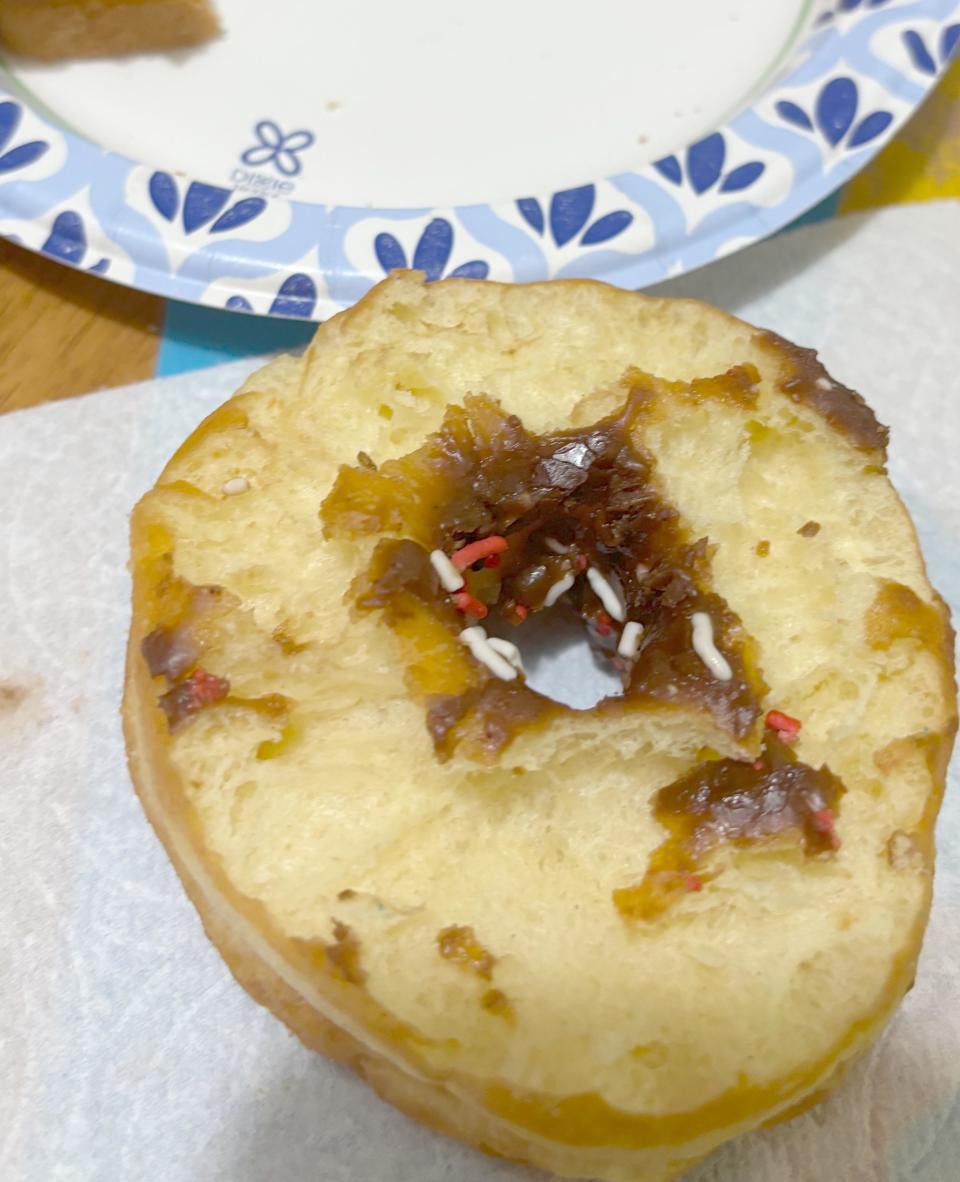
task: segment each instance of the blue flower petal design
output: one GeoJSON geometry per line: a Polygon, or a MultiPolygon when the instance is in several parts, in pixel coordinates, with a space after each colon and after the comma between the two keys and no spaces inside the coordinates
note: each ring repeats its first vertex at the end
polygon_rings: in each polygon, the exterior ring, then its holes
{"type": "Polygon", "coordinates": [[[609,240],[625,230],[634,220],[633,214],[625,210],[616,210],[601,217],[589,227],[581,239],[581,245],[588,246],[598,244],[609,240]]]}
{"type": "Polygon", "coordinates": [[[28,165],[45,154],[49,146],[45,141],[32,141],[19,146],[0,156],[0,173],[8,172],[28,165]]]}
{"type": "Polygon", "coordinates": [[[0,102],[0,151],[4,150],[18,128],[22,115],[22,109],[19,104],[11,101],[0,102]]]}
{"type": "Polygon", "coordinates": [[[851,78],[843,76],[834,79],[822,89],[817,99],[815,115],[817,125],[828,142],[834,146],[838,145],[849,129],[855,118],[858,104],[858,88],[851,78]]]}
{"type": "Polygon", "coordinates": [[[159,213],[169,222],[173,222],[179,210],[179,194],[175,180],[169,173],[158,171],[151,175],[148,185],[148,190],[152,203],[159,213]]]}
{"type": "Polygon", "coordinates": [[[259,145],[244,152],[241,157],[242,162],[252,167],[257,167],[273,161],[278,150],[274,144],[269,145],[259,145]]]}
{"type": "Polygon", "coordinates": [[[674,184],[679,185],[682,183],[682,170],[679,162],[676,156],[671,155],[654,162],[653,167],[663,176],[674,184]]]}
{"type": "Polygon", "coordinates": [[[424,271],[427,281],[434,281],[441,277],[449,261],[453,245],[453,228],[445,218],[434,218],[425,227],[416,246],[413,257],[413,268],[424,271]]]}
{"type": "Polygon", "coordinates": [[[891,113],[886,111],[876,111],[866,117],[858,124],[850,138],[848,146],[852,148],[861,146],[874,139],[885,131],[892,121],[893,117],[891,113]]]}
{"type": "Polygon", "coordinates": [[[782,119],[796,126],[812,131],[814,126],[808,114],[794,102],[787,100],[783,100],[776,103],[775,109],[782,119]]]}
{"type": "Polygon", "coordinates": [[[765,164],[759,161],[752,161],[736,167],[725,177],[720,187],[722,192],[738,192],[747,188],[755,182],[765,171],[765,164]]]}
{"type": "Polygon", "coordinates": [[[239,295],[235,295],[228,298],[225,305],[226,309],[251,313],[253,310],[251,303],[244,297],[239,295]]]}
{"type": "Polygon", "coordinates": [[[586,224],[592,211],[595,199],[595,186],[591,184],[555,193],[551,199],[549,217],[552,235],[557,246],[562,247],[579,233],[586,224]]]}
{"type": "Polygon", "coordinates": [[[87,241],[82,218],[76,211],[67,210],[60,213],[55,219],[49,236],[41,248],[42,252],[71,265],[79,266],[87,249],[87,241]]]}
{"type": "Polygon", "coordinates": [[[489,273],[489,265],[485,261],[479,260],[472,260],[457,267],[450,273],[450,277],[458,278],[479,279],[485,279],[489,273]]]}
{"type": "Polygon", "coordinates": [[[110,260],[106,258],[101,258],[93,265],[87,269],[89,273],[100,275],[104,275],[108,272],[110,264],[110,260]]]}
{"type": "Polygon", "coordinates": [[[691,146],[686,153],[686,167],[687,175],[696,194],[702,194],[713,186],[721,176],[726,154],[726,146],[722,133],[716,132],[691,146]]]}
{"type": "Polygon", "coordinates": [[[269,309],[269,315],[309,319],[313,314],[317,300],[317,289],[312,279],[307,274],[297,273],[288,277],[283,283],[269,309]]]}
{"type": "Polygon", "coordinates": [[[545,225],[543,210],[538,200],[534,198],[521,198],[516,203],[519,211],[525,220],[537,234],[542,235],[545,225]]]}
{"type": "Polygon", "coordinates": [[[248,223],[258,216],[268,206],[265,199],[257,197],[251,197],[239,201],[216,220],[210,228],[210,233],[219,233],[238,228],[248,223]]]}
{"type": "Polygon", "coordinates": [[[407,267],[407,261],[405,253],[401,245],[393,235],[387,232],[382,232],[376,236],[374,243],[375,254],[382,268],[386,274],[395,269],[403,269],[407,267]]]}
{"type": "Polygon", "coordinates": [[[944,64],[949,60],[960,42],[960,23],[949,26],[942,31],[939,49],[941,59],[944,64]]]}
{"type": "Polygon", "coordinates": [[[185,231],[189,234],[208,223],[218,216],[231,197],[231,190],[199,182],[192,182],[188,188],[183,204],[182,218],[185,231]]]}
{"type": "Polygon", "coordinates": [[[931,76],[935,75],[937,71],[937,65],[927,48],[920,34],[913,30],[907,30],[902,34],[902,38],[911,59],[916,68],[922,72],[931,76]]]}

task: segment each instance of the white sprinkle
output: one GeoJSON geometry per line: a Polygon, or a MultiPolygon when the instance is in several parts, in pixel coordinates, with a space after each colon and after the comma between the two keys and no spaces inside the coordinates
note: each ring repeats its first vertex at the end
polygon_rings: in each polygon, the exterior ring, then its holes
{"type": "Polygon", "coordinates": [[[642,563],[638,563],[635,568],[635,573],[638,580],[643,581],[650,572],[650,567],[642,563]]]}
{"type": "Polygon", "coordinates": [[[462,588],[465,582],[463,575],[457,569],[447,555],[442,550],[436,549],[430,552],[430,562],[438,576],[442,585],[446,591],[452,593],[462,588]]]}
{"type": "Polygon", "coordinates": [[[621,623],[625,621],[625,607],[610,582],[594,567],[589,567],[587,571],[587,577],[591,587],[601,602],[604,608],[613,619],[621,623]]]}
{"type": "Polygon", "coordinates": [[[575,581],[575,575],[571,572],[569,572],[552,585],[547,592],[543,602],[545,607],[552,607],[562,595],[572,587],[575,581]]]}
{"type": "Polygon", "coordinates": [[[815,385],[824,390],[832,390],[834,388],[834,383],[825,377],[820,377],[816,379],[815,385]]]}
{"type": "Polygon", "coordinates": [[[497,637],[490,637],[488,641],[490,647],[505,658],[519,672],[523,672],[522,657],[519,648],[512,642],[503,638],[497,637]]]}
{"type": "Polygon", "coordinates": [[[510,662],[493,648],[482,627],[474,626],[461,631],[459,635],[460,640],[468,646],[473,656],[484,665],[496,676],[502,680],[511,681],[517,678],[517,671],[510,662]]]}
{"type": "Polygon", "coordinates": [[[731,667],[725,658],[715,646],[712,620],[708,613],[695,611],[692,616],[692,638],[694,650],[711,673],[719,680],[726,681],[731,679],[733,675],[731,667]]]}
{"type": "Polygon", "coordinates": [[[624,626],[619,641],[617,649],[618,654],[628,659],[636,657],[643,631],[643,625],[636,621],[628,621],[624,626]]]}
{"type": "Polygon", "coordinates": [[[246,478],[241,476],[237,476],[226,481],[222,486],[221,492],[225,495],[230,496],[244,493],[250,489],[250,483],[246,478]]]}
{"type": "Polygon", "coordinates": [[[558,555],[563,555],[569,552],[570,547],[560,542],[555,538],[548,536],[544,538],[544,543],[549,550],[558,555]]]}

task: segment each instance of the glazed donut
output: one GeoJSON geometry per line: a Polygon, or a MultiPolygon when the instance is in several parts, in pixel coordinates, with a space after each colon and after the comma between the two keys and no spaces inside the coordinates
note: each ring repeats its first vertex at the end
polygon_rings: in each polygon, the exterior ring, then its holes
{"type": "Polygon", "coordinates": [[[214,940],[241,984],[315,1049],[351,1065],[380,1095],[416,1118],[483,1150],[571,1176],[651,1182],[672,1178],[726,1139],[797,1112],[821,1097],[875,1037],[911,983],[932,894],[933,830],[956,723],[951,632],[945,607],[928,583],[912,524],[884,472],[886,435],[861,397],[829,376],[812,353],[697,302],[651,298],[586,281],[509,286],[398,273],[321,329],[304,357],[273,360],[188,438],[132,515],[133,614],[123,712],[131,772],[144,807],[214,940]],[[597,662],[616,676],[615,692],[585,710],[543,696],[525,676],[525,630],[557,620],[581,627],[597,662]]]}

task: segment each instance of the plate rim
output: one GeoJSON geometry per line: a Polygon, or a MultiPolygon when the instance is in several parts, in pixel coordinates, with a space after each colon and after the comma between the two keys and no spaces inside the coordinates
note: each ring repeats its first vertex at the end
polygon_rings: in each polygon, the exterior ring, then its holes
{"type": "Polygon", "coordinates": [[[594,278],[637,289],[689,271],[774,233],[833,193],[890,141],[935,85],[960,47],[960,0],[819,0],[783,65],[753,99],[707,135],[656,162],[563,190],[505,201],[430,208],[369,208],[263,197],[159,169],[102,147],[35,108],[17,85],[0,74],[0,236],[65,263],[147,292],[205,306],[290,319],[322,320],[353,303],[395,266],[414,266],[433,279],[454,275],[511,282],[556,278],[594,278]],[[879,36],[890,49],[885,55],[874,48],[879,36]]]}

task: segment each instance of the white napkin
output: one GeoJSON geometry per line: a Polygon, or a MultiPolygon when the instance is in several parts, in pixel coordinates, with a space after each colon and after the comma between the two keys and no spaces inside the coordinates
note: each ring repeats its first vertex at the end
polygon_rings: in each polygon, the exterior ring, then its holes
{"type": "MultiPolygon", "coordinates": [[[[127,514],[175,446],[254,366],[249,362],[0,416],[0,1177],[8,1181],[155,1182],[512,1182],[543,1177],[482,1156],[413,1124],[378,1100],[348,1073],[311,1054],[238,988],[210,944],[143,816],[127,779],[118,715],[127,618],[127,514]]],[[[934,582],[954,605],[960,604],[960,391],[956,329],[960,312],[960,205],[943,203],[842,220],[776,238],[664,288],[706,298],[821,351],[828,369],[866,395],[893,432],[891,470],[917,521],[934,582]]],[[[940,821],[936,902],[917,981],[880,1044],[828,1103],[789,1124],[741,1139],[690,1173],[691,1182],[954,1182],[960,1169],[960,799],[953,781],[940,821]]]]}

